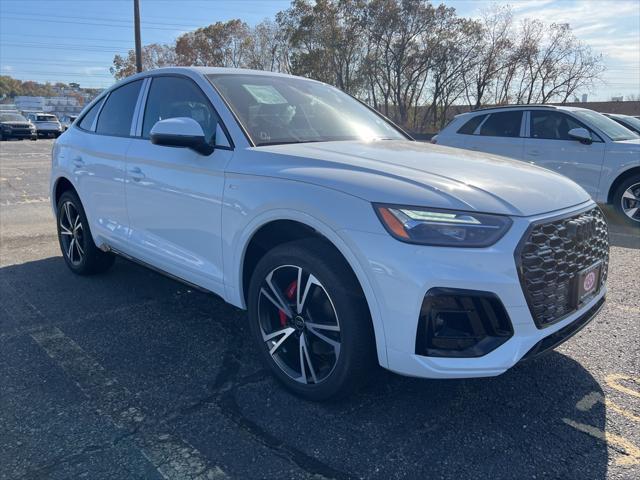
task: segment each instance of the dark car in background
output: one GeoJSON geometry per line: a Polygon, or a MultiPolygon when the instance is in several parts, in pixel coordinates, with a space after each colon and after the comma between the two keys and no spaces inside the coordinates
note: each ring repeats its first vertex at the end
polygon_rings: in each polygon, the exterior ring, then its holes
{"type": "Polygon", "coordinates": [[[618,114],[604,114],[608,117],[630,130],[637,134],[640,134],[640,117],[636,117],[628,115],[618,114]]]}
{"type": "Polygon", "coordinates": [[[35,126],[23,116],[16,112],[2,112],[0,115],[0,140],[11,139],[23,139],[28,138],[32,140],[37,140],[37,131],[35,126]]]}

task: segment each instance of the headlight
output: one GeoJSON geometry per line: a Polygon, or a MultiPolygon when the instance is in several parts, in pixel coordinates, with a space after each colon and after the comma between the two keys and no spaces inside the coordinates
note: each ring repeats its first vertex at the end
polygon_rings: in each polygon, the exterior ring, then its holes
{"type": "Polygon", "coordinates": [[[505,216],[450,210],[378,204],[374,204],[374,208],[383,225],[392,236],[401,241],[418,244],[438,246],[459,247],[486,247],[494,244],[507,232],[512,223],[511,219],[505,216]]]}

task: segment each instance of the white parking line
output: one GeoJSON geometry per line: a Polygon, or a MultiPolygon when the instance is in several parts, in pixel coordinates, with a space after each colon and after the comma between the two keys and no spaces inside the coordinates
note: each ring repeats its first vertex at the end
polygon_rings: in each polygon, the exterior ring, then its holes
{"type": "MultiPolygon", "coordinates": [[[[68,337],[58,327],[49,327],[30,334],[40,347],[61,367],[93,404],[100,413],[110,419],[117,427],[135,431],[144,423],[145,415],[134,396],[126,387],[119,385],[117,379],[108,376],[106,370],[74,341],[68,337]]],[[[150,428],[141,428],[133,438],[141,453],[166,480],[180,480],[185,479],[208,480],[229,478],[219,466],[210,466],[206,458],[195,448],[187,442],[168,433],[169,428],[164,421],[159,421],[150,428]]]]}

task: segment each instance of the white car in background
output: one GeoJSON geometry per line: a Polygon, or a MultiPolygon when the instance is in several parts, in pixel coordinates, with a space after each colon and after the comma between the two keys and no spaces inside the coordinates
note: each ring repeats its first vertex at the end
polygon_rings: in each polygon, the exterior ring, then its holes
{"type": "Polygon", "coordinates": [[[531,105],[512,106],[482,109],[458,115],[433,139],[432,143],[505,156],[547,168],[570,178],[586,190],[597,203],[611,204],[628,224],[640,227],[640,136],[602,114],[587,109],[572,107],[531,105]]]}
{"type": "Polygon", "coordinates": [[[63,132],[63,128],[57,117],[55,115],[46,113],[28,113],[28,119],[35,125],[38,137],[51,137],[56,138],[63,132]]]}
{"type": "Polygon", "coordinates": [[[564,341],[590,321],[604,303],[608,262],[608,237],[606,219],[588,194],[569,179],[544,169],[481,153],[465,152],[413,141],[404,132],[373,110],[335,88],[313,80],[266,72],[202,67],[158,69],[128,77],[100,95],[55,143],[52,154],[51,196],[63,258],[73,272],[84,275],[108,270],[117,253],[248,309],[249,332],[261,356],[276,377],[297,394],[317,400],[352,391],[380,365],[398,373],[417,377],[450,378],[493,376],[564,341]]]}
{"type": "Polygon", "coordinates": [[[615,114],[605,113],[604,115],[620,124],[635,133],[640,135],[640,118],[628,115],[619,114],[615,114]]]}

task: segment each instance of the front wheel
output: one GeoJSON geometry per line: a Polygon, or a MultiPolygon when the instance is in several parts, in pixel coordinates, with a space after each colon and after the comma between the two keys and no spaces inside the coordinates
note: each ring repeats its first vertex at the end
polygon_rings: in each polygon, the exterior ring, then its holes
{"type": "Polygon", "coordinates": [[[249,289],[249,315],[252,333],[263,360],[282,383],[296,394],[317,401],[352,393],[367,379],[375,368],[375,342],[369,312],[357,279],[342,257],[324,241],[314,239],[296,241],[281,245],[270,251],[260,260],[252,276],[249,289]]]}
{"type": "Polygon", "coordinates": [[[640,227],[640,175],[632,175],[620,184],[614,193],[613,198],[613,205],[619,215],[627,224],[640,227]]]}
{"type": "Polygon", "coordinates": [[[75,274],[86,275],[106,271],[114,262],[113,254],[104,252],[97,248],[93,241],[84,209],[77,195],[71,191],[66,191],[61,196],[57,204],[57,226],[59,243],[66,264],[75,274]]]}

